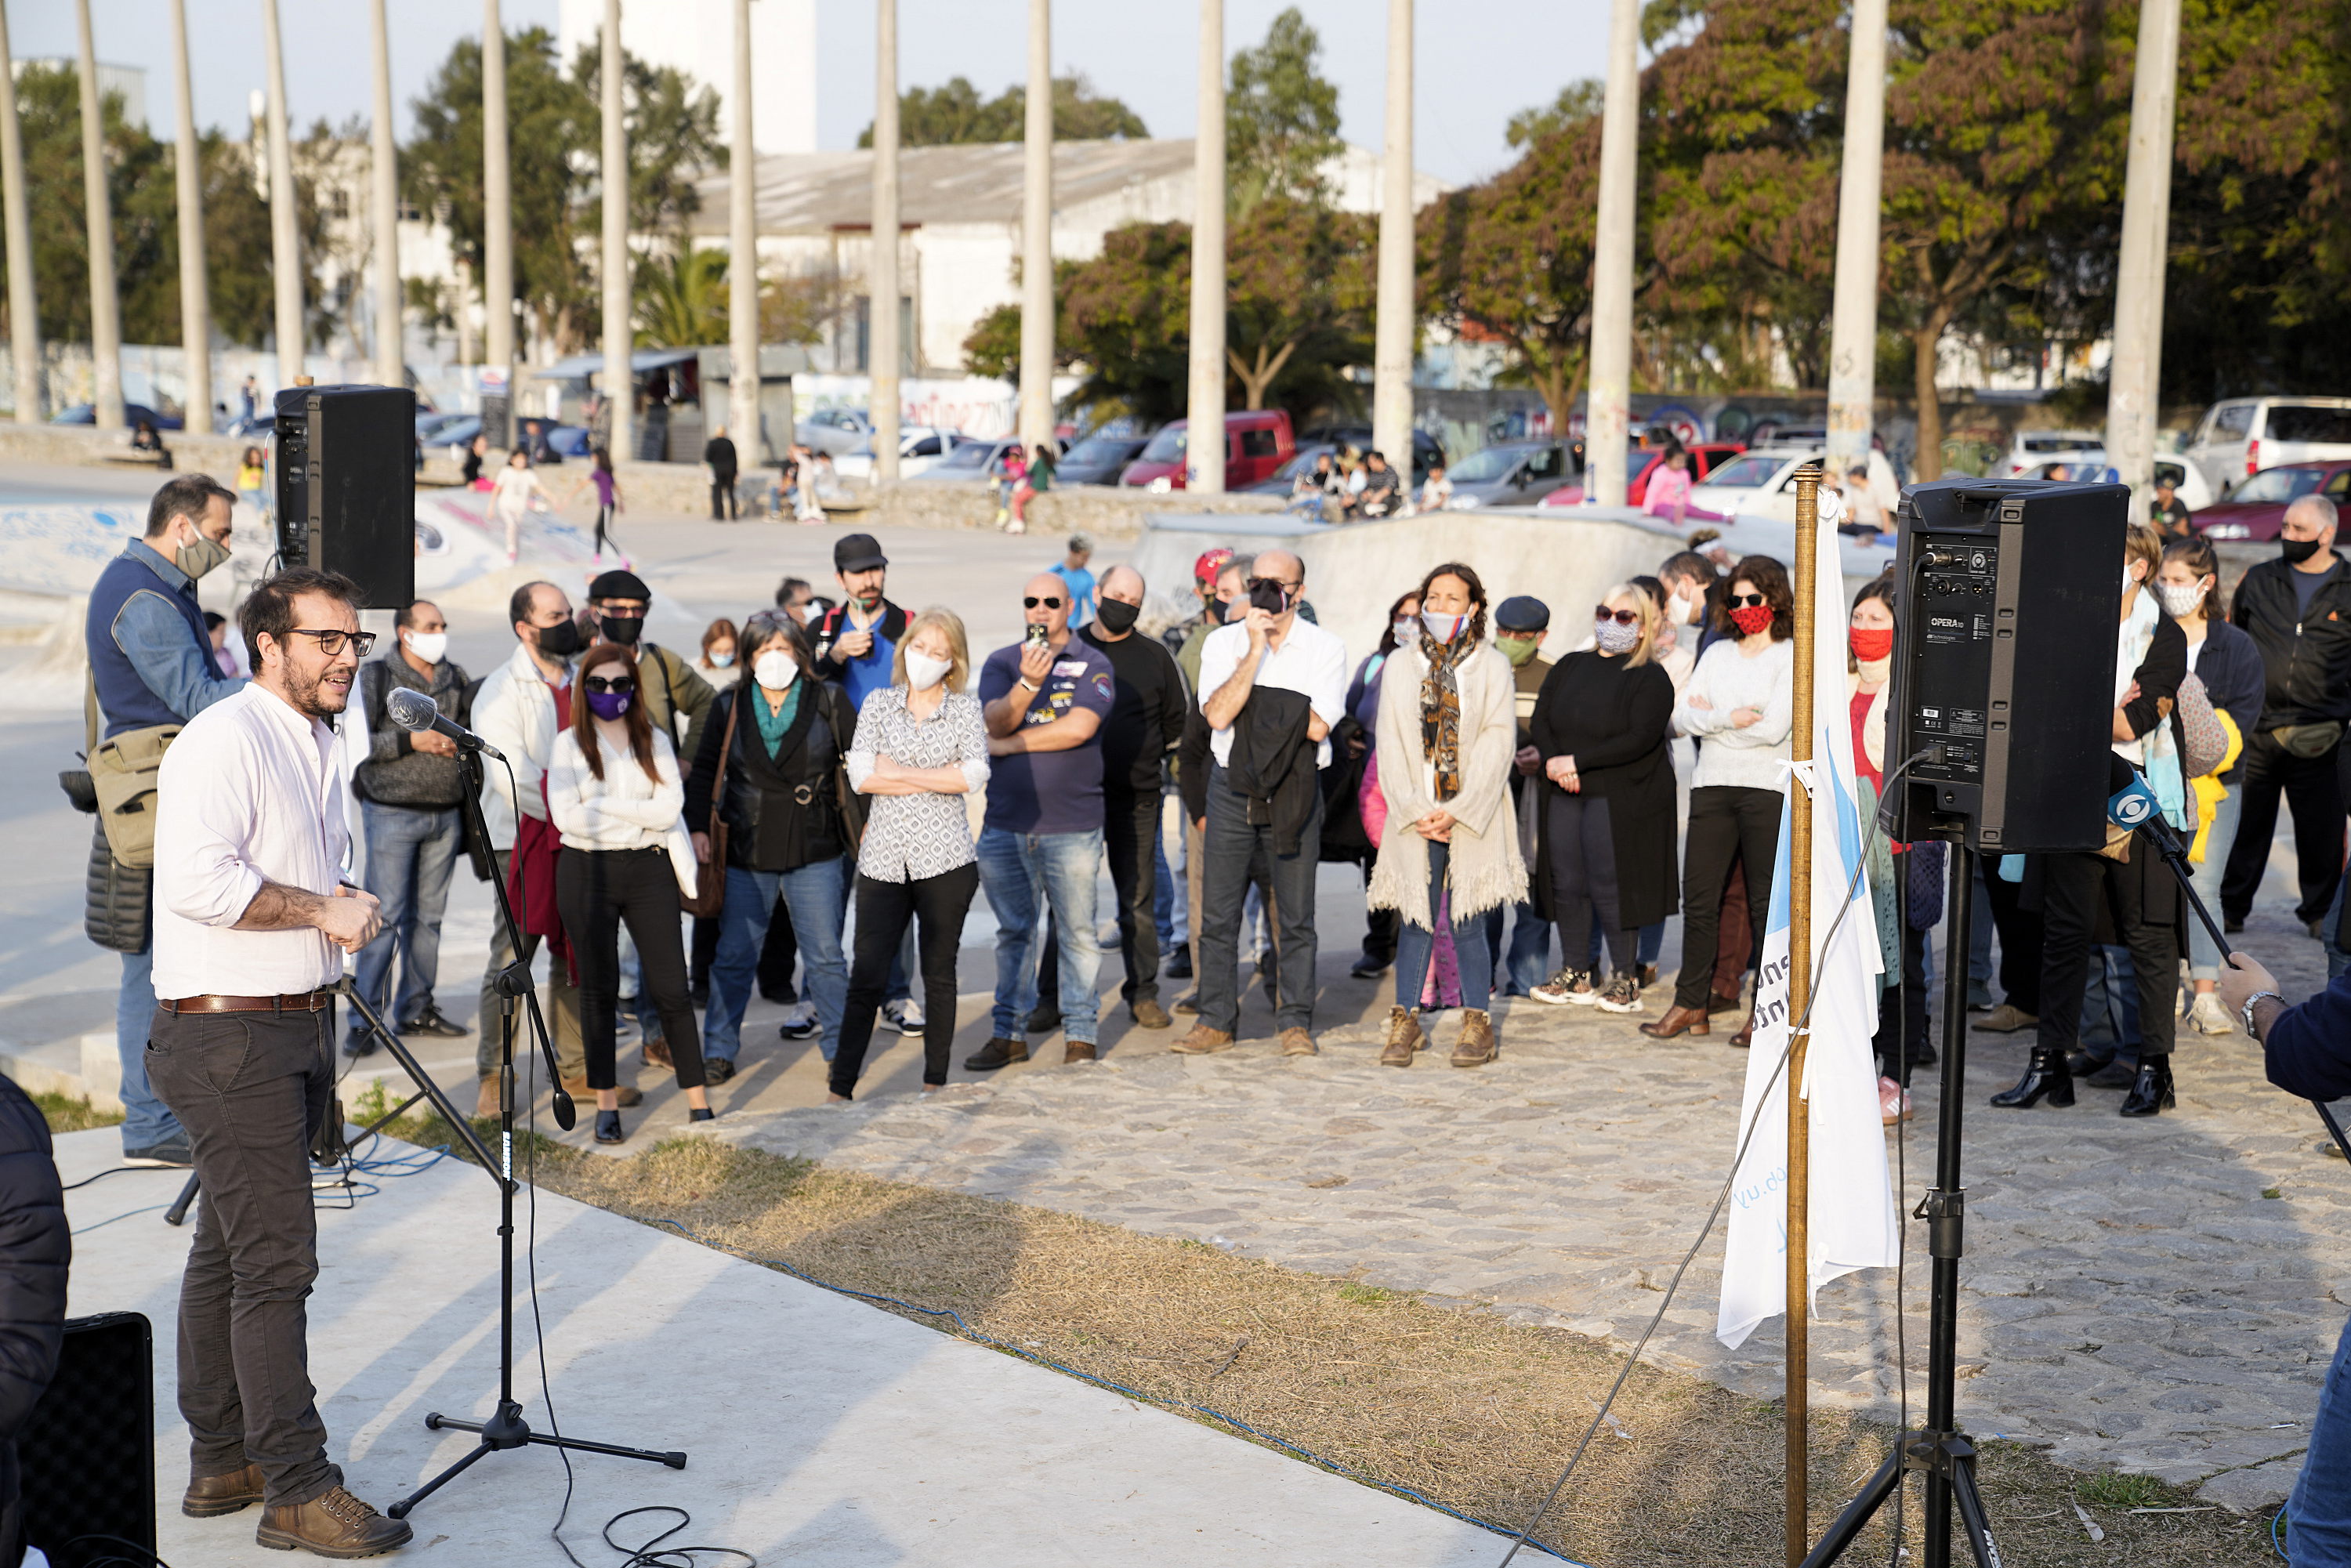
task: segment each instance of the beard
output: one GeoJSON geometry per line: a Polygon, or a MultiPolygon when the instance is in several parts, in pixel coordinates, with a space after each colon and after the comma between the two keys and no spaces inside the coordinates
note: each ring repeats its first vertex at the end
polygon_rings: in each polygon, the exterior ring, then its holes
{"type": "Polygon", "coordinates": [[[340,673],[338,684],[329,684],[329,675],[338,674],[329,668],[309,673],[289,669],[287,678],[287,695],[291,705],[306,716],[324,721],[330,721],[343,713],[348,706],[351,680],[355,677],[355,672],[340,673]]]}

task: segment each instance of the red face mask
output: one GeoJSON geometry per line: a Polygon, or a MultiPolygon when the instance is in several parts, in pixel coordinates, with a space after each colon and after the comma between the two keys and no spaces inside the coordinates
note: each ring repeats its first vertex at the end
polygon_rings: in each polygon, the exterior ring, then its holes
{"type": "Polygon", "coordinates": [[[1738,606],[1730,610],[1730,618],[1741,635],[1756,635],[1769,629],[1773,622],[1774,613],[1771,605],[1738,606]]]}
{"type": "Polygon", "coordinates": [[[1889,658],[1893,649],[1894,632],[1893,628],[1866,628],[1854,627],[1849,632],[1849,645],[1855,659],[1863,663],[1872,663],[1889,658]]]}

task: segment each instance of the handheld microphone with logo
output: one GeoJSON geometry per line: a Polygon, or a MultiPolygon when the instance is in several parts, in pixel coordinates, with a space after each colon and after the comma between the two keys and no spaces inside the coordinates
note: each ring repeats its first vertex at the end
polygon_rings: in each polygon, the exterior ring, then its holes
{"type": "Polygon", "coordinates": [[[432,731],[451,740],[463,749],[477,752],[496,760],[505,761],[504,755],[477,736],[441,714],[431,695],[412,687],[396,687],[387,695],[386,714],[393,724],[414,734],[432,731]]]}
{"type": "Polygon", "coordinates": [[[2141,773],[2119,756],[2112,758],[2109,784],[2116,787],[2107,804],[2107,820],[2116,827],[2145,835],[2158,852],[2176,878],[2188,903],[2203,924],[2220,953],[2224,956],[2232,950],[2231,943],[2196,891],[2186,862],[2188,852],[2162,813],[2159,800],[2141,773]]]}

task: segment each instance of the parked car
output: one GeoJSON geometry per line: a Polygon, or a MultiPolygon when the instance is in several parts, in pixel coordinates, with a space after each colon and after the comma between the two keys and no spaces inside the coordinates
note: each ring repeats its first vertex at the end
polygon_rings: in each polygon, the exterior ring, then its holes
{"type": "Polygon", "coordinates": [[[1289,496],[1297,474],[1313,466],[1317,459],[1324,455],[1336,456],[1339,448],[1327,442],[1316,441],[1299,444],[1291,456],[1264,479],[1245,487],[1252,493],[1289,496]]]}
{"type": "MultiPolygon", "coordinates": [[[[919,426],[902,430],[900,444],[900,478],[914,478],[935,467],[963,443],[954,430],[919,426]]],[[[841,478],[869,479],[872,473],[873,455],[870,441],[834,457],[835,475],[841,478]]]]}
{"type": "MultiPolygon", "coordinates": [[[[1640,507],[1646,504],[1647,479],[1663,466],[1667,453],[1661,448],[1636,448],[1628,455],[1628,506],[1640,507]]],[[[1748,450],[1743,444],[1735,442],[1699,443],[1686,448],[1691,455],[1693,484],[1703,482],[1716,468],[1748,450]]],[[[1586,488],[1581,481],[1562,486],[1545,496],[1538,505],[1549,507],[1582,505],[1586,488]]]]}
{"type": "MultiPolygon", "coordinates": [[[[2114,474],[2102,449],[2094,448],[2081,451],[2070,451],[2032,465],[2013,476],[2046,480],[2055,477],[2055,471],[2062,466],[2070,480],[2095,480],[2114,474]]],[[[2199,470],[2179,459],[2158,458],[2153,465],[2156,479],[2169,479],[2180,501],[2198,513],[2214,503],[2215,493],[2199,470]]]]}
{"type": "Polygon", "coordinates": [[[1450,465],[1447,476],[1454,488],[1449,509],[1468,510],[1483,507],[1528,505],[1554,488],[1568,476],[1568,450],[1562,443],[1546,440],[1496,443],[1450,465]]]}
{"type": "Polygon", "coordinates": [[[902,467],[902,476],[937,481],[974,481],[993,478],[995,467],[1007,451],[1021,444],[1017,437],[957,441],[951,449],[917,474],[906,475],[902,467]]]}
{"type": "MultiPolygon", "coordinates": [[[[1228,491],[1242,490],[1264,479],[1296,454],[1296,444],[1288,412],[1277,409],[1228,413],[1224,418],[1227,445],[1225,487],[1228,491]]],[[[1121,475],[1120,486],[1165,491],[1185,488],[1189,422],[1179,419],[1162,428],[1121,475]]]]}
{"type": "MultiPolygon", "coordinates": [[[[135,431],[142,421],[152,423],[158,431],[176,431],[183,428],[183,420],[178,416],[164,414],[146,405],[124,403],[124,427],[135,431]]],[[[92,425],[96,423],[94,404],[85,402],[68,407],[53,416],[51,423],[59,425],[92,425]]]]}
{"type": "MultiPolygon", "coordinates": [[[[1321,425],[1300,434],[1300,443],[1323,444],[1336,450],[1352,444],[1360,452],[1374,448],[1373,429],[1368,424],[1321,425]]],[[[1426,479],[1431,466],[1444,464],[1447,458],[1442,445],[1433,434],[1416,428],[1412,433],[1413,457],[1411,480],[1416,488],[1426,479]]]]}
{"type": "Polygon", "coordinates": [[[2276,465],[2244,478],[2214,504],[2201,508],[2191,507],[2190,528],[2213,540],[2272,541],[2279,538],[2283,516],[2291,502],[2307,494],[2320,494],[2335,501],[2339,507],[2351,507],[2351,459],[2276,465]]]}
{"type": "MultiPolygon", "coordinates": [[[[1757,447],[1721,465],[1691,490],[1688,517],[1727,518],[1742,515],[1792,523],[1795,519],[1796,472],[1807,464],[1824,464],[1827,454],[1816,446],[1757,447]]],[[[1872,450],[1867,460],[1871,490],[1885,504],[1901,492],[1884,453],[1872,450]]]]}
{"type": "Polygon", "coordinates": [[[2076,430],[2020,430],[2014,434],[2010,448],[1994,472],[2009,476],[2026,476],[2030,470],[2044,463],[2057,460],[2076,461],[2082,454],[2103,451],[2103,434],[2097,432],[2076,430]]]}
{"type": "Polygon", "coordinates": [[[2351,457],[2351,397],[2259,397],[2230,400],[2216,403],[2206,413],[2186,450],[2188,460],[2199,469],[2216,490],[2270,467],[2351,457]]]}
{"type": "Polygon", "coordinates": [[[1115,486],[1127,465],[1135,460],[1149,444],[1148,436],[1096,434],[1083,438],[1071,446],[1055,469],[1054,483],[1061,485],[1094,485],[1115,486]]]}
{"type": "Polygon", "coordinates": [[[820,408],[795,423],[796,441],[812,451],[825,451],[839,455],[863,449],[870,455],[872,428],[866,410],[844,407],[820,408]]]}

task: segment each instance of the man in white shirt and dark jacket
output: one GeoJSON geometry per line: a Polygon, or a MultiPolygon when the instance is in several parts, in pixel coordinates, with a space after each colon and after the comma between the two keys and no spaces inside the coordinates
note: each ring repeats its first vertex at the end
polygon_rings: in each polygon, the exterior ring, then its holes
{"type": "Polygon", "coordinates": [[[164,758],[159,780],[155,852],[155,1009],[147,1052],[151,1082],[186,1128],[204,1196],[183,1284],[178,1342],[179,1405],[191,1434],[191,1481],[181,1506],[192,1518],[221,1517],[262,1502],[257,1544],[340,1557],[371,1555],[406,1543],[410,1526],[383,1517],[342,1487],[308,1373],[306,1301],[318,1272],[308,1145],[334,1103],[333,994],[345,954],[360,951],[381,927],[377,900],[343,880],[350,846],[333,720],[345,710],[359,664],[373,639],[359,631],[356,586],[341,575],[302,567],[262,581],[242,607],[241,624],[256,674],[249,686],[192,720],[164,758]]]}

